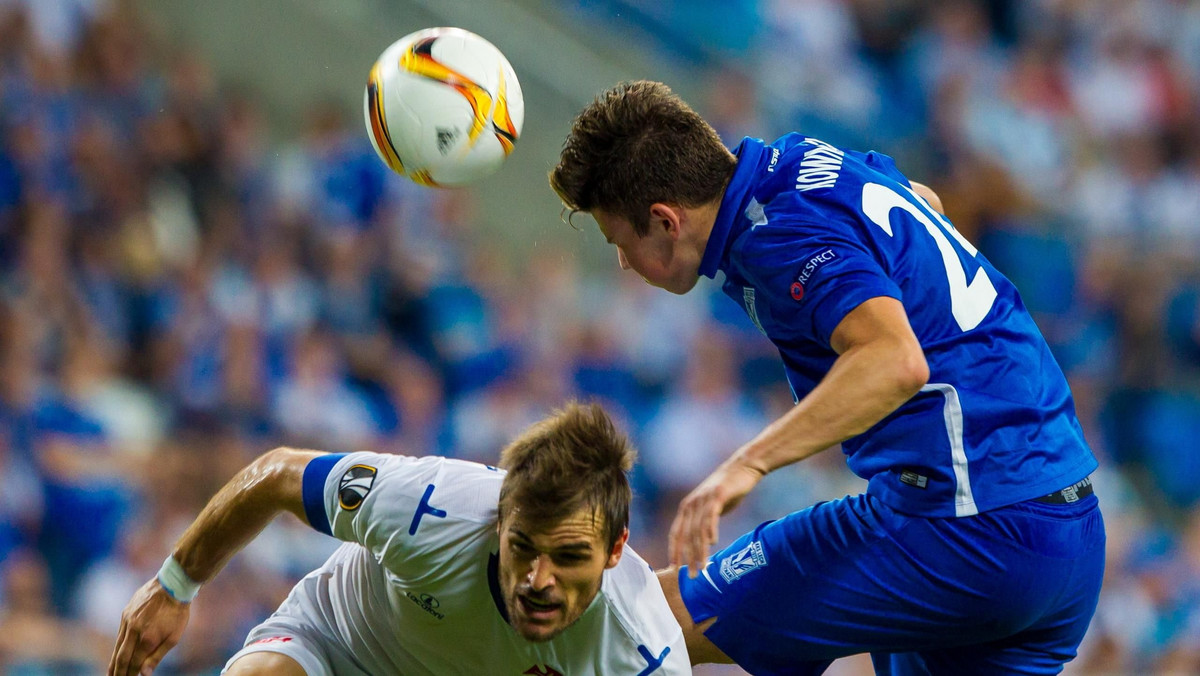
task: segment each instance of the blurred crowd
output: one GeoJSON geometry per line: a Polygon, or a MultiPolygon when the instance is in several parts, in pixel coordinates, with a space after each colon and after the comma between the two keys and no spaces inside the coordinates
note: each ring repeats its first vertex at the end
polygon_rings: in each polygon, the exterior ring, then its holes
{"type": "MultiPolygon", "coordinates": [[[[472,192],[422,189],[390,174],[372,152],[353,104],[314,101],[301,134],[277,143],[254,93],[220,85],[205,58],[156,38],[126,2],[0,0],[0,673],[92,674],[107,660],[124,603],[156,570],[175,539],[219,486],[257,454],[283,444],[339,451],[365,449],[493,461],[508,438],[570,397],[606,403],[640,449],[631,542],[652,564],[665,564],[665,532],[678,500],[725,456],[793,403],[773,348],[713,283],[679,299],[626,276],[585,274],[573,252],[541,246],[520,262],[501,259],[478,228],[472,192]]],[[[1200,673],[1200,224],[1200,2],[785,0],[729,2],[744,29],[737,35],[688,2],[576,0],[563,10],[610,16],[613,4],[650,26],[670,23],[659,48],[690,64],[713,94],[698,105],[730,142],[797,129],[834,143],[889,152],[912,177],[936,188],[955,222],[1021,290],[1073,385],[1082,422],[1103,466],[1097,477],[1111,544],[1107,588],[1074,673],[1200,673]]],[[[215,674],[252,626],[274,609],[297,577],[320,563],[337,544],[288,518],[280,518],[199,595],[185,639],[161,672],[215,674]]],[[[772,476],[722,527],[725,540],[761,521],[863,487],[833,450],[772,476]]]]}

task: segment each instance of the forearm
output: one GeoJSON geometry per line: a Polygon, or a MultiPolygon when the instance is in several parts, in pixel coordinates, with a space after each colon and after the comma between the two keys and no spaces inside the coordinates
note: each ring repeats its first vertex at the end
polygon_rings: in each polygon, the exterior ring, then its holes
{"type": "Polygon", "coordinates": [[[218,492],[177,542],[172,555],[195,582],[205,582],[212,578],[234,554],[248,544],[280,511],[290,511],[305,520],[302,495],[303,472],[307,462],[321,453],[281,448],[265,454],[243,469],[218,492]]]}
{"type": "Polygon", "coordinates": [[[891,413],[920,390],[928,376],[927,366],[919,352],[915,355],[896,350],[886,341],[854,346],[842,354],[822,381],[790,411],[767,427],[752,440],[740,448],[731,459],[763,474],[808,457],[818,452],[862,433],[891,413]]]}

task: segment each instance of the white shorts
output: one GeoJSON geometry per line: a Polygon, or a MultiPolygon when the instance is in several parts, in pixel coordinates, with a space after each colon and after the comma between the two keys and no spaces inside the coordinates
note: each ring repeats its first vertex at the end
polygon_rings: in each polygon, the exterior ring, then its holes
{"type": "MultiPolygon", "coordinates": [[[[350,654],[327,626],[319,599],[329,597],[320,590],[329,577],[320,573],[324,567],[299,581],[278,609],[266,620],[250,631],[242,648],[229,659],[221,673],[226,672],[236,660],[246,655],[259,652],[282,653],[298,662],[308,676],[371,676],[350,654]]],[[[340,548],[325,566],[335,565],[354,553],[354,546],[340,548]]]]}

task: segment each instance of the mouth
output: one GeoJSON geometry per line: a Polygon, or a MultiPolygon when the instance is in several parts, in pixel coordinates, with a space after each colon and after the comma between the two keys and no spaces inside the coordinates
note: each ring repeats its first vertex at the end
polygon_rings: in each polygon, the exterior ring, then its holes
{"type": "Polygon", "coordinates": [[[517,599],[522,615],[534,622],[549,622],[555,620],[564,605],[560,602],[541,601],[524,595],[518,595],[517,599]]]}

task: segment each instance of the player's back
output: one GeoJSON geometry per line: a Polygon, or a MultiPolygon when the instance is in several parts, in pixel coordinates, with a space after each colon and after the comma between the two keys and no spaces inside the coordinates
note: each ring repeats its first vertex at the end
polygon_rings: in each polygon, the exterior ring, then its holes
{"type": "Polygon", "coordinates": [[[753,317],[780,349],[794,393],[802,397],[824,376],[837,356],[828,343],[833,330],[849,311],[871,297],[890,296],[901,300],[930,367],[929,385],[895,412],[843,446],[853,470],[871,481],[870,491],[902,511],[943,516],[966,515],[1053,492],[1086,476],[1096,465],[1079,428],[1066,380],[1014,287],[942,216],[911,190],[909,182],[885,155],[844,151],[807,136],[789,135],[768,146],[747,139],[739,160],[757,163],[756,175],[750,178],[741,218],[733,224],[725,291],[738,301],[755,298],[753,317]]]}

